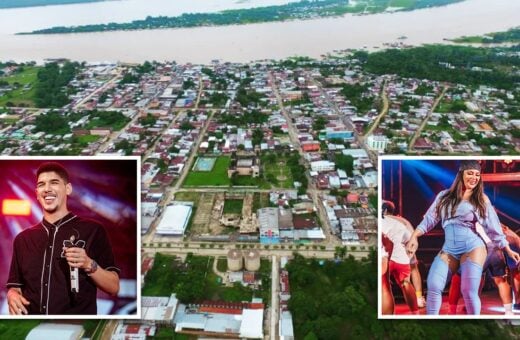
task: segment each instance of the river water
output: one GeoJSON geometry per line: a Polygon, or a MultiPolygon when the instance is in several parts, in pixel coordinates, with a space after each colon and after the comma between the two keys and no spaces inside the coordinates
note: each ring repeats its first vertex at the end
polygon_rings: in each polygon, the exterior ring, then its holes
{"type": "MultiPolygon", "coordinates": [[[[34,60],[39,62],[46,58],[64,57],[82,61],[111,61],[142,62],[146,60],[173,60],[183,63],[208,63],[214,59],[236,62],[245,62],[264,59],[279,59],[297,55],[314,57],[338,49],[383,47],[384,43],[397,42],[399,36],[406,36],[405,44],[418,45],[428,43],[442,43],[444,38],[453,38],[465,35],[481,35],[486,33],[506,30],[520,25],[520,0],[467,0],[459,4],[413,11],[359,16],[347,15],[341,17],[246,25],[190,28],[55,35],[14,35],[12,28],[7,30],[2,20],[3,12],[16,10],[0,10],[0,60],[30,61],[34,60]]],[[[69,11],[77,10],[77,6],[84,8],[121,5],[132,0],[98,3],[84,5],[58,6],[69,11]]],[[[41,24],[17,24],[15,32],[31,30],[41,24]]],[[[50,11],[53,7],[17,9],[30,14],[43,9],[50,11]]],[[[144,11],[142,16],[133,17],[127,13],[129,20],[140,18],[153,13],[144,11]]],[[[40,28],[64,23],[65,19],[57,20],[40,28]]],[[[213,1],[205,0],[207,6],[200,11],[207,11],[213,1]]],[[[229,4],[243,5],[243,2],[223,0],[229,4]]],[[[177,14],[187,11],[196,11],[179,8],[177,14]]],[[[162,0],[148,0],[149,5],[162,0]]],[[[252,0],[247,7],[260,2],[252,0]]],[[[118,13],[119,19],[124,17],[123,13],[118,13]]]]}

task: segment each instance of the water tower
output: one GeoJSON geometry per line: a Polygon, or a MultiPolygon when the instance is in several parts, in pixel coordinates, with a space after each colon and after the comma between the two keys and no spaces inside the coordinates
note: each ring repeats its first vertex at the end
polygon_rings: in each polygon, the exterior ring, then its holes
{"type": "Polygon", "coordinates": [[[231,249],[233,250],[229,250],[227,256],[227,260],[228,270],[233,271],[238,271],[242,270],[243,260],[242,261],[243,256],[242,252],[239,250],[235,250],[231,249]]]}
{"type": "Polygon", "coordinates": [[[245,259],[245,266],[246,270],[251,271],[258,271],[260,268],[260,254],[258,250],[252,249],[247,251],[244,255],[245,259]]]}

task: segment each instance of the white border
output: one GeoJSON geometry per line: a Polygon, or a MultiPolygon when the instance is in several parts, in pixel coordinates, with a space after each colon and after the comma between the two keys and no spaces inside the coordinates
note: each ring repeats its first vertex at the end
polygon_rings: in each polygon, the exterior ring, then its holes
{"type": "MultiPolygon", "coordinates": [[[[377,309],[378,315],[378,319],[414,319],[418,320],[437,319],[505,319],[507,320],[512,319],[516,320],[520,319],[520,314],[510,315],[496,315],[492,314],[476,315],[452,315],[448,314],[430,315],[403,314],[383,315],[382,310],[381,292],[382,288],[381,283],[381,257],[379,251],[382,241],[381,234],[378,227],[377,248],[378,265],[377,272],[378,290],[377,294],[378,298],[378,304],[377,309]]],[[[415,156],[393,155],[382,155],[378,157],[378,202],[379,206],[377,207],[378,217],[378,226],[381,224],[381,216],[380,205],[382,201],[382,161],[387,160],[473,160],[499,160],[512,159],[516,161],[520,161],[520,156],[415,156]]],[[[426,291],[425,286],[422,291],[426,291]]]]}
{"type": "Polygon", "coordinates": [[[136,160],[136,177],[137,181],[136,192],[136,232],[137,236],[136,255],[136,284],[137,294],[136,296],[137,310],[136,314],[127,315],[107,314],[85,315],[19,315],[0,314],[0,320],[5,319],[23,320],[28,319],[40,319],[44,320],[61,319],[72,319],[76,320],[81,319],[120,319],[137,320],[141,319],[141,160],[140,156],[52,156],[0,156],[0,161],[4,160],[17,161],[15,160],[44,161],[51,161],[68,160],[72,161],[85,160],[109,160],[113,161],[124,160],[136,160]]]}

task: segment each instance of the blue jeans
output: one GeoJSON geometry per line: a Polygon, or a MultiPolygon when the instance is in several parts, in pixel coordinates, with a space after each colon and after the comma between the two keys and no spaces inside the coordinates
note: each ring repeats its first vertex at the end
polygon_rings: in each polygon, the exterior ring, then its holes
{"type": "MultiPolygon", "coordinates": [[[[445,227],[445,242],[441,250],[459,260],[463,254],[467,253],[479,247],[485,246],[484,242],[474,231],[469,228],[452,224],[445,227]]],[[[478,289],[482,272],[482,266],[468,259],[461,265],[461,289],[468,314],[480,314],[480,300],[478,294],[478,289]]],[[[442,303],[442,293],[445,287],[449,269],[448,265],[444,260],[437,256],[431,265],[427,280],[428,291],[427,298],[427,314],[438,314],[442,303]]]]}

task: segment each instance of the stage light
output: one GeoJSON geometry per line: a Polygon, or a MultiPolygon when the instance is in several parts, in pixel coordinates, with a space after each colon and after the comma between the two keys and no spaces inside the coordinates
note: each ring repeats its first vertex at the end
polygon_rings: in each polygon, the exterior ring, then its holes
{"type": "Polygon", "coordinates": [[[31,213],[31,202],[27,200],[11,199],[4,199],[2,202],[2,214],[8,216],[29,216],[31,213]]]}

